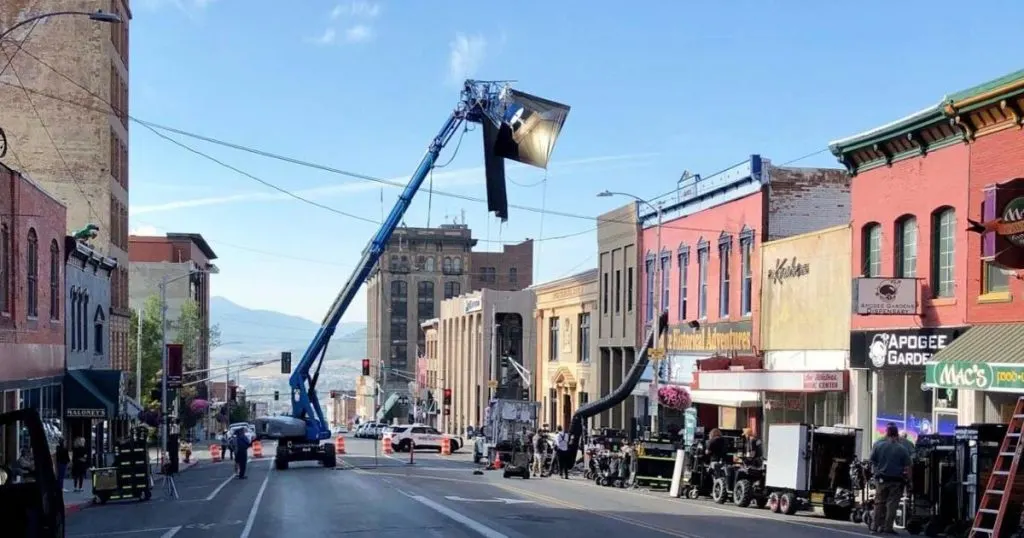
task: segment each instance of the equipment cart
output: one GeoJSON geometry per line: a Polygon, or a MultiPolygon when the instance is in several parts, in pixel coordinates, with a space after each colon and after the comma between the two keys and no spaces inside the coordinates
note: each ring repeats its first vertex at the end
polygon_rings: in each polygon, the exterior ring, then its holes
{"type": "Polygon", "coordinates": [[[149,501],[152,495],[153,482],[150,470],[148,451],[144,434],[136,434],[133,438],[116,444],[113,467],[94,469],[92,473],[92,487],[95,500],[101,504],[105,504],[111,500],[124,500],[135,499],[141,501],[149,501]]]}
{"type": "Polygon", "coordinates": [[[842,426],[828,427],[818,427],[806,424],[775,424],[769,426],[768,461],[765,487],[768,494],[768,506],[773,512],[791,514],[801,509],[810,509],[820,506],[828,519],[848,520],[856,504],[849,468],[860,456],[863,431],[858,428],[842,426]]]}

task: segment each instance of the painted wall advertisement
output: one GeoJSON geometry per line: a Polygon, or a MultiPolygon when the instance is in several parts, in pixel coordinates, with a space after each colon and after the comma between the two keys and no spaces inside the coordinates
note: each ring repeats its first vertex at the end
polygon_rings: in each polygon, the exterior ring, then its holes
{"type": "Polygon", "coordinates": [[[696,329],[683,325],[674,326],[666,337],[668,350],[676,352],[705,352],[712,354],[717,352],[740,351],[750,351],[753,347],[752,324],[748,321],[740,322],[726,322],[702,325],[696,329]]]}

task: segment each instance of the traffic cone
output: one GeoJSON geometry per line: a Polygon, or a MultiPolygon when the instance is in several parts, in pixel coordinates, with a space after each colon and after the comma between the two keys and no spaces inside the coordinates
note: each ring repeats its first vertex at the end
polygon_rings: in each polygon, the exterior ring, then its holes
{"type": "Polygon", "coordinates": [[[500,453],[496,453],[495,456],[494,464],[494,468],[499,470],[503,468],[503,462],[502,462],[500,457],[500,453]]]}

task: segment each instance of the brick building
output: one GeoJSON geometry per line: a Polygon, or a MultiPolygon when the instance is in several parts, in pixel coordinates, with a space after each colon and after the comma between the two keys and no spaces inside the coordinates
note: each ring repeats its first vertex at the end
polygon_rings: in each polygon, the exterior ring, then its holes
{"type": "MultiPolygon", "coordinates": [[[[63,266],[66,209],[63,204],[30,179],[0,163],[0,413],[26,407],[36,407],[44,419],[58,421],[61,414],[61,384],[64,368],[65,347],[64,343],[63,266]]],[[[18,435],[16,429],[0,430],[0,464],[8,465],[17,457],[18,435]]]]}
{"type": "MultiPolygon", "coordinates": [[[[130,304],[132,309],[141,310],[147,299],[160,294],[160,283],[166,279],[166,290],[168,330],[168,342],[173,342],[175,337],[175,323],[180,317],[183,305],[188,301],[196,301],[200,314],[200,334],[197,342],[185,344],[185,357],[193,360],[185,365],[186,370],[207,370],[210,366],[209,332],[210,328],[210,277],[219,271],[213,262],[218,256],[200,234],[186,233],[169,233],[164,236],[129,236],[130,284],[130,304]]],[[[204,397],[205,384],[199,384],[200,397],[204,397]]]]}
{"type": "Polygon", "coordinates": [[[128,247],[128,62],[130,9],[126,0],[115,0],[100,3],[87,0],[9,0],[0,9],[0,28],[8,27],[30,15],[63,11],[95,11],[98,7],[121,16],[122,24],[106,24],[81,16],[55,16],[17,30],[9,39],[23,42],[19,53],[14,56],[4,78],[13,84],[0,86],[0,101],[4,102],[3,127],[9,138],[10,151],[6,163],[25,173],[67,205],[66,233],[95,223],[100,231],[93,245],[100,253],[122,262],[112,277],[111,360],[115,368],[130,369],[128,353],[128,326],[129,322],[127,253],[128,247]]]}
{"type": "MultiPolygon", "coordinates": [[[[684,175],[673,194],[651,201],[662,209],[661,244],[661,308],[668,311],[670,327],[665,344],[668,360],[658,379],[672,384],[699,384],[699,389],[691,391],[699,424],[708,427],[757,427],[761,411],[760,392],[769,388],[752,386],[741,391],[709,378],[702,382],[696,369],[761,368],[763,364],[759,344],[760,244],[766,242],[849,222],[849,176],[841,169],[778,167],[754,154],[748,160],[708,177],[684,175]],[[703,362],[714,356],[730,356],[733,360],[703,362]]],[[[644,270],[643,296],[639,299],[645,328],[650,326],[654,317],[656,257],[658,231],[657,214],[650,208],[640,205],[644,270]]],[[[684,425],[684,417],[662,409],[661,428],[684,425]]],[[[649,409],[647,402],[637,406],[637,416],[649,409]]],[[[832,369],[830,365],[813,365],[821,369],[832,369]]]]}
{"type": "Polygon", "coordinates": [[[500,252],[471,252],[470,257],[470,283],[471,291],[483,289],[489,289],[501,291],[518,291],[530,287],[533,283],[533,258],[534,248],[532,240],[528,239],[517,244],[511,245],[504,245],[500,252]]]}

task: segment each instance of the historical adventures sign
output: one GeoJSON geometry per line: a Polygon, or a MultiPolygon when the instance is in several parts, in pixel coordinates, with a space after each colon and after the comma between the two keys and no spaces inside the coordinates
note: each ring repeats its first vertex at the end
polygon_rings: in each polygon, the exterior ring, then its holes
{"type": "Polygon", "coordinates": [[[921,329],[903,329],[884,331],[856,331],[851,333],[850,358],[851,368],[886,369],[922,369],[933,355],[950,344],[953,340],[962,334],[967,328],[923,328],[921,329]]]}
{"type": "Polygon", "coordinates": [[[793,258],[780,258],[776,260],[774,268],[768,270],[768,280],[773,283],[780,284],[788,280],[806,276],[809,272],[809,263],[800,263],[795,255],[793,258]]]}
{"type": "Polygon", "coordinates": [[[710,352],[748,351],[753,349],[752,326],[750,322],[746,322],[703,324],[697,330],[685,325],[673,327],[667,337],[669,351],[690,352],[710,352]]]}

